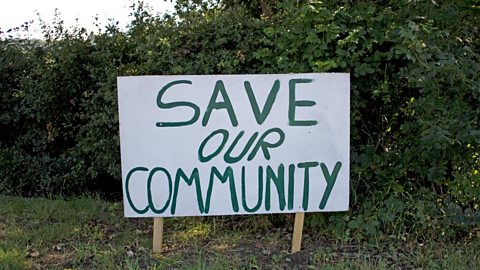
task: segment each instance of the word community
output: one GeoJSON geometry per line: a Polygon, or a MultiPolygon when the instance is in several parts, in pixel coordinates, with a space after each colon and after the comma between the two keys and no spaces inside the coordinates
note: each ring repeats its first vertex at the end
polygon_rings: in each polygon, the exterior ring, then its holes
{"type": "MultiPolygon", "coordinates": [[[[280,164],[275,170],[272,166],[258,166],[258,190],[257,200],[252,207],[248,205],[246,194],[247,187],[246,180],[246,169],[243,165],[240,172],[235,172],[229,165],[223,172],[216,167],[211,167],[208,185],[205,198],[202,191],[199,169],[194,167],[189,176],[181,167],[172,175],[167,169],[160,167],[149,169],[145,167],[136,167],[128,172],[125,183],[126,197],[131,208],[138,214],[143,214],[150,210],[154,213],[161,214],[170,209],[170,214],[175,215],[179,190],[194,186],[199,214],[209,214],[210,204],[214,184],[228,184],[230,192],[226,199],[230,199],[232,211],[238,213],[241,206],[246,213],[256,213],[263,204],[266,211],[269,211],[272,201],[271,193],[276,192],[280,211],[293,210],[295,195],[302,194],[302,210],[309,211],[310,178],[312,170],[319,168],[323,175],[323,180],[327,184],[318,206],[320,210],[324,209],[334,186],[339,172],[342,166],[342,162],[337,162],[331,171],[325,163],[313,162],[303,162],[289,165],[280,164]],[[148,205],[142,207],[132,200],[129,188],[132,177],[138,174],[137,179],[146,183],[146,193],[148,200],[148,205]],[[166,181],[168,188],[168,196],[164,198],[153,198],[152,181],[157,174],[163,174],[161,180],[166,181]],[[296,169],[303,170],[303,191],[299,193],[294,191],[295,173],[296,169]],[[241,194],[241,203],[239,203],[237,189],[240,184],[241,194]],[[241,179],[239,183],[235,181],[239,174],[241,179]]],[[[322,179],[311,179],[315,181],[322,181],[322,179]]]]}

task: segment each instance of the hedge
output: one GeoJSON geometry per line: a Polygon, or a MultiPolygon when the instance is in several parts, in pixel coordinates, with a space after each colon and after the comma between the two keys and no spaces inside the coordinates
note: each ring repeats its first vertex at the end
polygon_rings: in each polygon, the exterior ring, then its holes
{"type": "Polygon", "coordinates": [[[51,24],[43,23],[44,40],[20,38],[12,32],[28,32],[28,27],[0,34],[0,189],[2,193],[29,196],[70,196],[87,193],[98,193],[107,198],[121,198],[116,77],[129,75],[294,73],[309,72],[350,72],[351,79],[351,211],[346,213],[313,215],[308,219],[308,225],[345,238],[378,239],[387,235],[400,238],[412,233],[420,237],[451,238],[479,235],[480,219],[480,73],[479,10],[475,1],[352,1],[270,1],[275,5],[270,16],[261,16],[241,4],[221,5],[206,5],[191,3],[177,6],[176,14],[162,16],[154,15],[140,3],[133,8],[130,26],[123,32],[114,22],[97,34],[89,33],[83,28],[66,28],[58,18],[51,24]]]}

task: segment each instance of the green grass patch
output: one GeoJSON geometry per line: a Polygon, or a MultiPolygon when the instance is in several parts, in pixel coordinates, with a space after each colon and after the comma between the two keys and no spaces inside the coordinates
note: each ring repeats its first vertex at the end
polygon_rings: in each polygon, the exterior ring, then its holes
{"type": "Polygon", "coordinates": [[[415,239],[382,242],[373,246],[369,243],[337,241],[327,238],[319,232],[305,231],[302,252],[290,254],[291,229],[287,221],[286,228],[278,228],[270,223],[269,215],[196,218],[174,218],[166,219],[165,228],[164,250],[162,254],[151,254],[153,219],[132,219],[124,218],[121,203],[112,203],[93,198],[61,199],[24,198],[0,196],[0,269],[320,269],[413,269],[417,268],[430,269],[480,269],[480,257],[476,256],[480,248],[479,235],[471,237],[465,242],[420,242],[415,239]]]}

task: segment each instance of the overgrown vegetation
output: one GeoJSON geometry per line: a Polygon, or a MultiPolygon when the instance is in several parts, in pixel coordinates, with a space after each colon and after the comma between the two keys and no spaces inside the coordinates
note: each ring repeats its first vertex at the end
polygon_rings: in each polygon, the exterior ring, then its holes
{"type": "Polygon", "coordinates": [[[118,198],[121,193],[116,85],[116,76],[160,74],[223,74],[333,72],[350,72],[351,79],[351,211],[346,213],[313,215],[306,221],[311,228],[320,228],[330,235],[347,240],[368,240],[374,242],[390,238],[401,239],[413,236],[422,239],[470,239],[480,236],[480,80],[480,41],[478,1],[324,1],[273,1],[266,1],[268,12],[258,9],[258,1],[249,1],[244,6],[238,1],[180,1],[176,13],[162,17],[154,16],[140,3],[134,7],[130,26],[123,32],[113,23],[97,34],[89,34],[82,28],[66,29],[59,18],[51,24],[43,24],[44,40],[22,39],[3,32],[0,47],[0,187],[4,194],[71,196],[87,192],[99,193],[108,198],[118,198]]]}

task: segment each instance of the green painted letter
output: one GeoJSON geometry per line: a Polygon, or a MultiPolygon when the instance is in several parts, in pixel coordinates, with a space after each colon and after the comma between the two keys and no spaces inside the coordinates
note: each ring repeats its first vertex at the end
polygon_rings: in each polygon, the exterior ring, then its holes
{"type": "Polygon", "coordinates": [[[157,168],[152,169],[149,175],[147,182],[147,194],[149,206],[153,213],[160,214],[164,212],[168,207],[169,206],[172,195],[172,182],[171,177],[169,173],[166,169],[159,167],[155,167],[157,168]],[[169,193],[168,198],[165,203],[163,207],[159,210],[156,209],[153,201],[151,189],[151,185],[153,176],[157,171],[161,171],[166,175],[168,183],[169,193]]]}
{"type": "Polygon", "coordinates": [[[285,138],[285,133],[279,128],[272,128],[268,130],[260,137],[255,146],[250,154],[247,159],[249,161],[253,159],[257,153],[260,148],[261,148],[265,158],[270,161],[270,154],[268,149],[270,148],[274,148],[280,146],[283,142],[285,138]],[[266,141],[265,142],[266,137],[271,133],[276,133],[280,136],[279,137],[278,141],[274,143],[270,143],[266,141]]]}
{"type": "Polygon", "coordinates": [[[238,124],[238,123],[233,107],[226,90],[224,84],[222,80],[218,80],[215,85],[215,87],[208,105],[204,116],[202,120],[202,125],[205,126],[207,125],[213,109],[226,109],[228,113],[231,123],[235,128],[238,124]],[[220,102],[216,101],[219,94],[220,93],[224,101],[220,102]]]}
{"type": "Polygon", "coordinates": [[[205,162],[209,161],[213,158],[220,153],[228,139],[229,135],[228,131],[224,129],[220,129],[213,132],[203,140],[199,147],[198,152],[198,157],[201,162],[205,162]],[[211,154],[207,156],[204,156],[203,150],[208,141],[214,136],[217,134],[221,134],[223,138],[222,141],[215,151],[211,154]]]}
{"type": "Polygon", "coordinates": [[[305,169],[304,176],[304,183],[303,198],[302,207],[305,211],[308,209],[309,191],[309,168],[315,167],[319,165],[319,163],[317,162],[305,162],[303,163],[299,163],[298,166],[299,168],[303,168],[305,169]]]}
{"type": "Polygon", "coordinates": [[[248,96],[256,121],[259,125],[263,124],[263,123],[269,114],[273,105],[280,88],[280,82],[277,78],[274,83],[265,103],[262,112],[260,109],[252,89],[251,85],[249,81],[244,81],[244,86],[248,96]]]}
{"type": "Polygon", "coordinates": [[[294,185],[295,175],[294,177],[295,170],[295,166],[294,164],[290,164],[288,168],[289,169],[289,173],[288,192],[288,210],[292,210],[293,209],[294,199],[294,185]]]}
{"type": "Polygon", "coordinates": [[[224,161],[231,164],[240,161],[245,155],[250,148],[253,143],[258,135],[258,132],[255,132],[252,136],[248,141],[243,149],[240,154],[239,153],[237,157],[232,157],[232,152],[240,139],[243,135],[245,131],[241,131],[234,140],[231,145],[227,150],[225,154],[224,155],[224,161]]]}
{"type": "Polygon", "coordinates": [[[341,168],[342,164],[339,160],[335,165],[334,169],[331,175],[328,171],[328,169],[324,163],[321,163],[321,168],[324,176],[327,183],[327,186],[322,198],[321,202],[319,206],[320,209],[324,209],[332,190],[337,178],[339,172],[341,168]]]}
{"type": "Polygon", "coordinates": [[[279,207],[281,211],[283,211],[285,207],[286,202],[285,201],[284,169],[284,165],[280,164],[278,168],[278,171],[276,175],[272,168],[269,166],[267,166],[266,171],[266,188],[265,207],[266,211],[270,211],[271,195],[270,197],[271,189],[271,181],[273,181],[277,190],[278,197],[279,201],[279,207]]]}
{"type": "Polygon", "coordinates": [[[256,206],[252,208],[249,208],[247,204],[246,197],[246,193],[245,172],[245,168],[243,165],[242,170],[242,177],[241,181],[242,189],[242,205],[245,211],[251,213],[256,212],[260,207],[262,203],[263,191],[263,167],[259,165],[258,172],[258,200],[256,206]]]}
{"type": "Polygon", "coordinates": [[[183,178],[188,186],[191,186],[195,180],[195,182],[197,199],[198,206],[201,214],[205,213],[205,209],[202,196],[200,181],[199,173],[197,168],[195,168],[192,172],[190,177],[187,177],[187,176],[181,168],[179,168],[176,173],[172,204],[171,207],[171,214],[173,215],[175,214],[178,191],[179,187],[180,179],[183,178]]]}
{"type": "Polygon", "coordinates": [[[135,206],[130,196],[129,187],[129,182],[131,177],[134,172],[139,171],[148,171],[148,169],[144,167],[136,167],[132,169],[131,169],[127,175],[126,177],[125,184],[125,188],[127,200],[131,208],[138,214],[143,214],[147,212],[149,208],[149,206],[146,206],[144,209],[140,210],[135,206]]]}
{"type": "Polygon", "coordinates": [[[312,126],[317,124],[317,120],[296,120],[295,115],[295,111],[296,107],[310,107],[315,105],[316,103],[315,101],[307,100],[299,100],[297,101],[295,97],[296,93],[296,84],[305,83],[310,83],[314,80],[310,79],[293,79],[289,81],[289,108],[288,112],[289,124],[291,126],[312,126]]]}
{"type": "Polygon", "coordinates": [[[209,211],[211,196],[213,188],[214,178],[217,177],[223,185],[228,179],[229,181],[230,192],[231,200],[232,207],[234,211],[234,212],[238,212],[239,210],[238,202],[235,185],[234,177],[233,173],[233,169],[229,166],[225,170],[223,174],[220,173],[216,167],[212,167],[210,175],[209,185],[207,191],[206,201],[205,204],[205,213],[208,213],[209,211]]]}
{"type": "Polygon", "coordinates": [[[159,92],[157,98],[157,106],[162,109],[169,109],[177,107],[181,107],[184,106],[192,108],[194,112],[194,114],[191,119],[186,121],[180,122],[157,122],[156,125],[158,127],[174,127],[190,125],[197,121],[199,117],[200,111],[199,107],[192,103],[183,101],[167,103],[162,102],[162,97],[166,91],[168,89],[173,86],[177,84],[192,84],[192,82],[188,80],[178,80],[169,83],[162,88],[159,92]]]}

